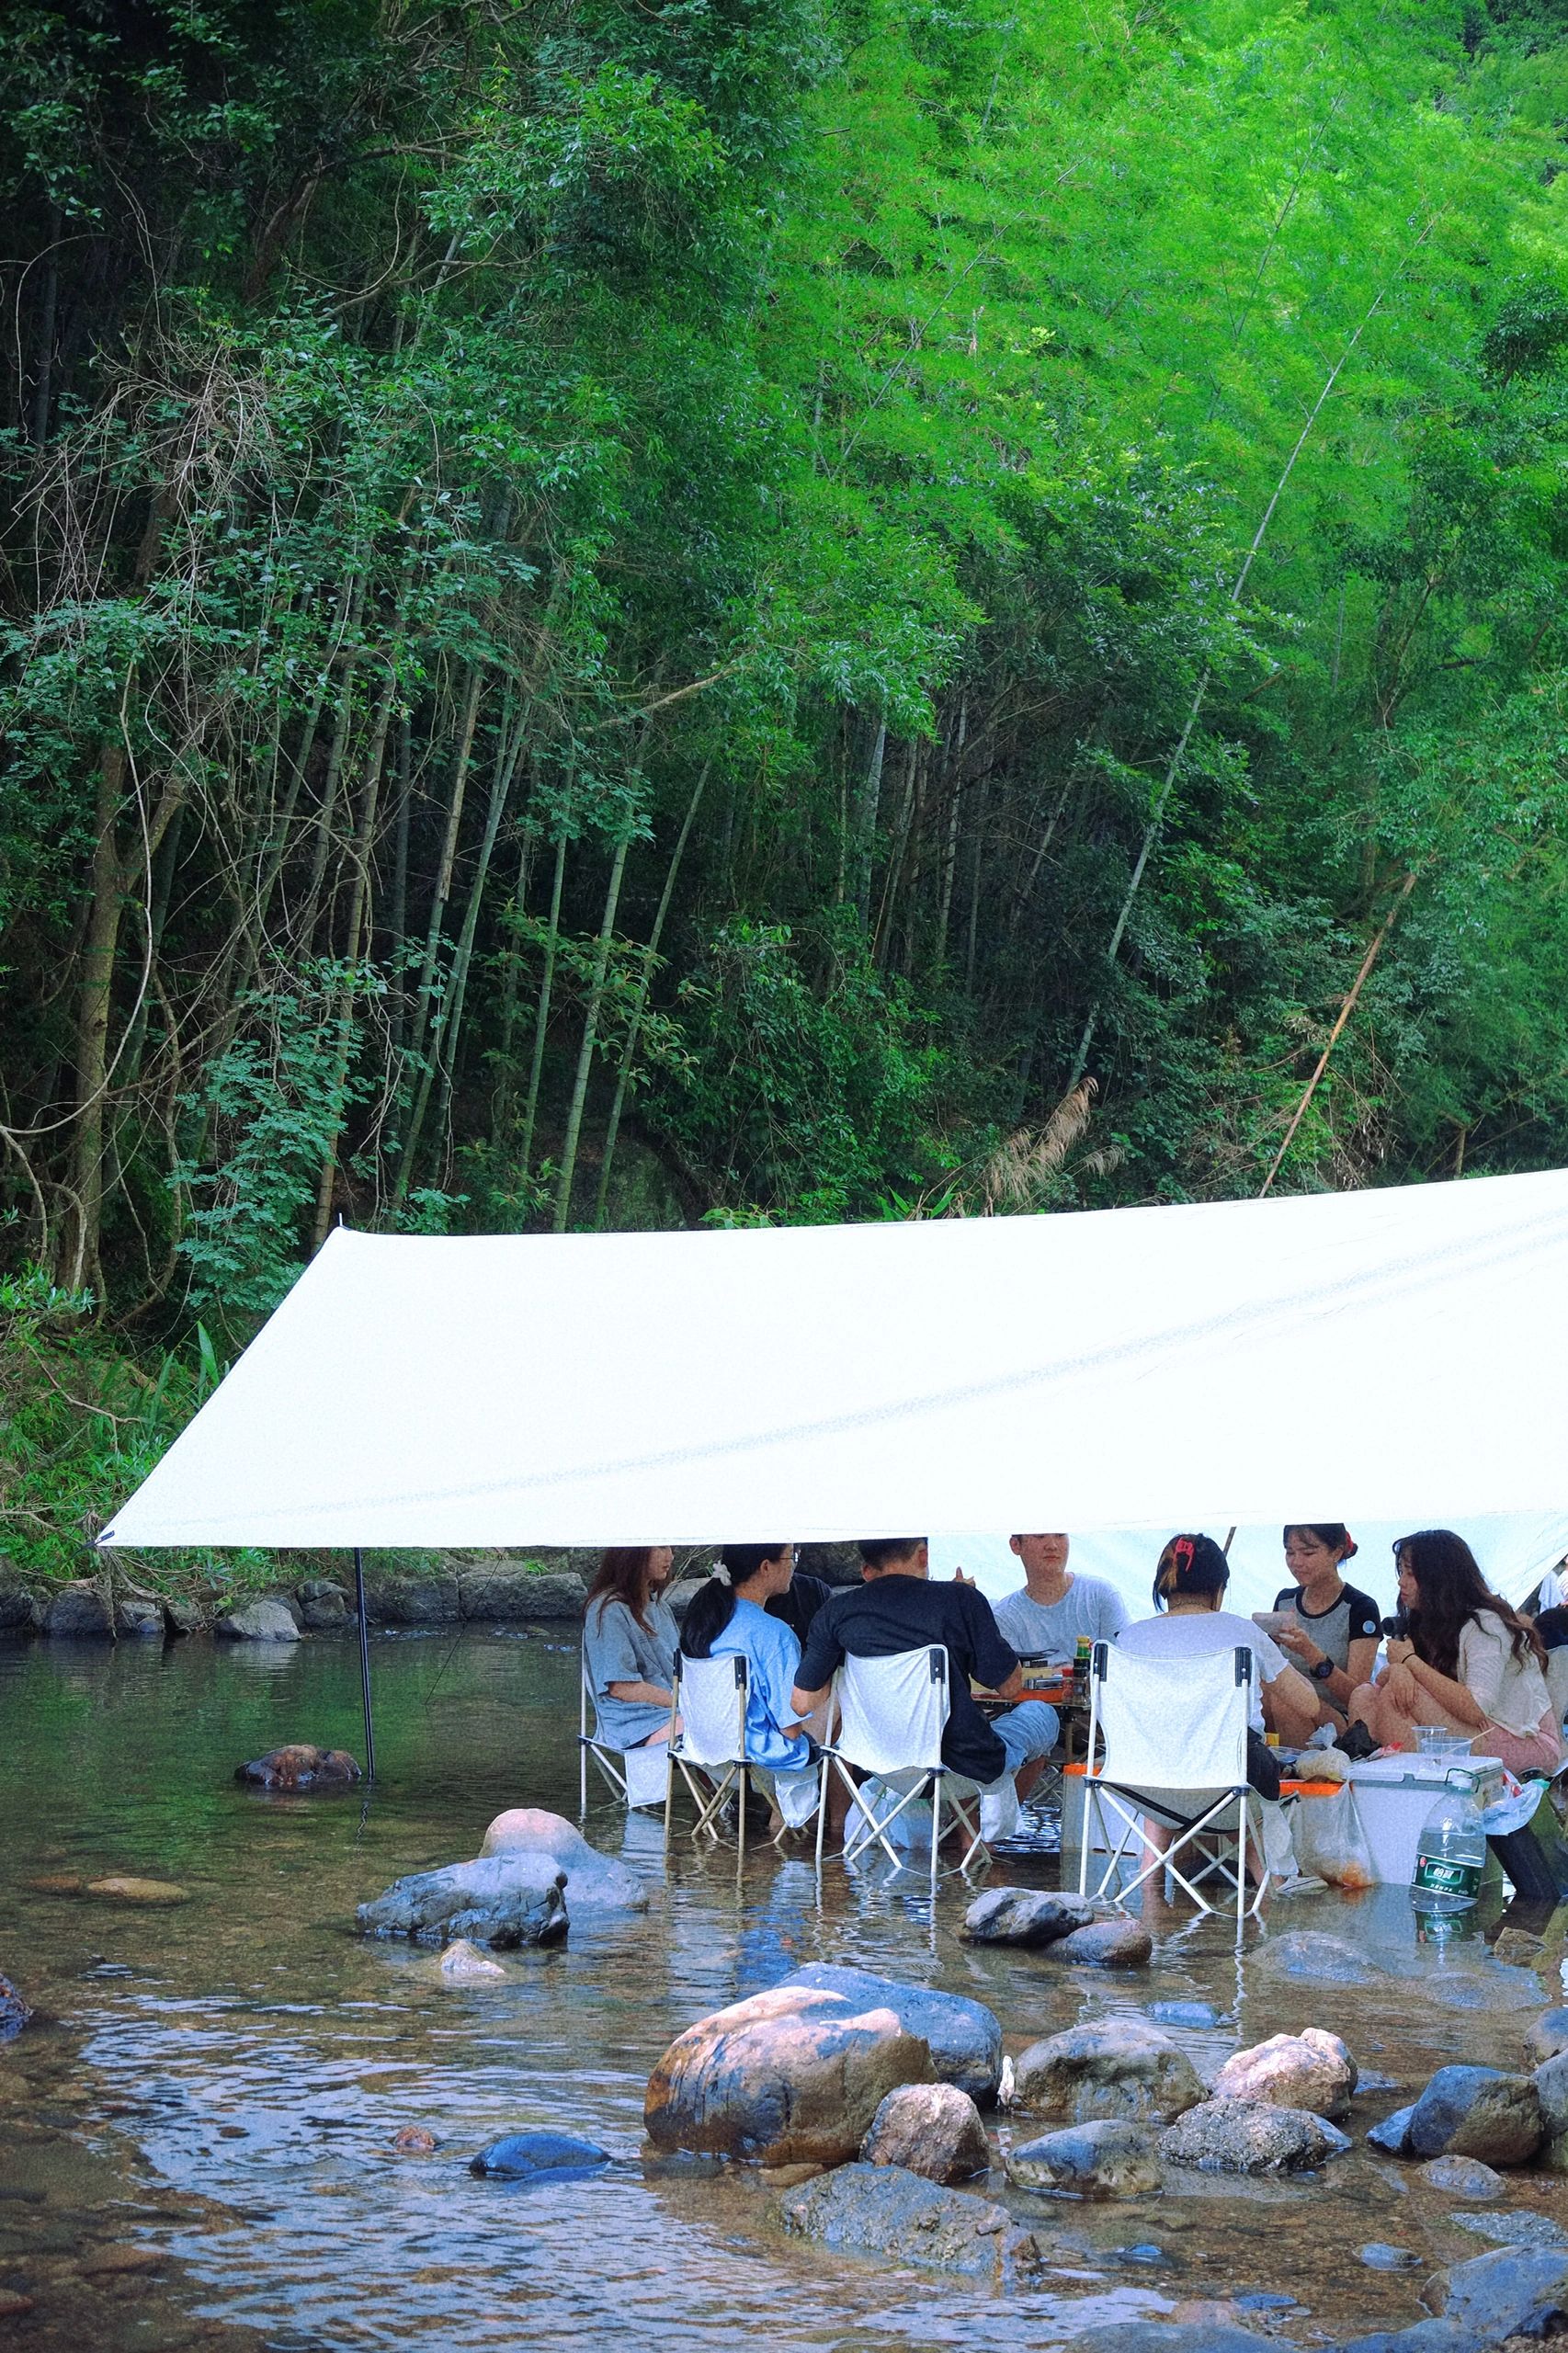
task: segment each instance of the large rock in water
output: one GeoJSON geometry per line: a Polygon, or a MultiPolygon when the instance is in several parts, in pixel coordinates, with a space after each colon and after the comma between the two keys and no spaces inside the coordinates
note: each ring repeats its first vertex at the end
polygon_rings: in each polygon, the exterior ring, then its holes
{"type": "Polygon", "coordinates": [[[576,2136],[547,2131],[529,2131],[501,2136],[471,2160],[469,2170],[478,2177],[511,2180],[555,2180],[576,2177],[600,2171],[612,2162],[609,2153],[596,2143],[576,2136]]]}
{"type": "Polygon", "coordinates": [[[1535,2082],[1531,2077],[1482,2066],[1456,2065],[1437,2069],[1415,2103],[1407,2132],[1412,2153],[1428,2158],[1448,2154],[1474,2157],[1494,2166],[1522,2164],[1533,2156],[1548,2129],[1535,2082]]]}
{"type": "Polygon", "coordinates": [[[1395,2331],[1381,2331],[1353,2339],[1341,2353],[1488,2353],[1510,2340],[1556,2336],[1568,2316],[1568,2249],[1559,2248],[1501,2248],[1438,2273],[1422,2291],[1423,2302],[1440,2303],[1443,2315],[1395,2331]]]}
{"type": "Polygon", "coordinates": [[[1153,1959],[1153,1940],[1151,1932],[1137,1919],[1119,1915],[1112,1919],[1097,1920],[1076,1929],[1049,1946],[1051,1961],[1105,1969],[1126,1969],[1145,1967],[1153,1959]]]}
{"type": "Polygon", "coordinates": [[[950,2084],[937,2083],[903,2086],[889,2093],[880,2104],[860,2151],[862,2161],[878,2165],[896,2165],[942,2184],[951,2185],[990,2171],[991,2149],[978,2109],[971,2097],[950,2084]]]}
{"type": "Polygon", "coordinates": [[[1536,2068],[1533,2079],[1542,2115],[1543,2141],[1538,2155],[1541,2166],[1555,2173],[1568,2173],[1568,2049],[1536,2068]]]}
{"type": "Polygon", "coordinates": [[[1531,2025],[1524,2039],[1524,2051],[1527,2062],[1534,2068],[1568,2051],[1568,2008],[1558,2007],[1548,2010],[1531,2025]]]}
{"type": "Polygon", "coordinates": [[[1075,1894],[1005,1886],[989,1889],[973,1901],[966,1910],[961,1933],[970,1941],[1028,1947],[1045,1946],[1095,1923],[1094,1905],[1075,1894]]]}
{"type": "Polygon", "coordinates": [[[1040,2267],[1040,2251],[1032,2234],[1015,2226],[1005,2210],[971,2194],[941,2188],[903,2168],[854,2163],[824,2175],[782,2196],[778,2211],[785,2231],[835,2251],[988,2279],[999,2286],[1033,2276],[1040,2267]]]}
{"type": "Polygon", "coordinates": [[[341,1749],[324,1750],[308,1744],[292,1744],[274,1750],[236,1768],[235,1779],[247,1785],[275,1792],[346,1788],[361,1779],[359,1766],[349,1753],[341,1749]]]}
{"type": "Polygon", "coordinates": [[[782,1981],[780,1990],[796,1987],[838,1993],[859,2006],[891,2008],[907,2032],[926,2041],[934,2077],[956,2086],[983,2105],[994,2102],[1002,2077],[1002,2032],[999,2020],[986,2006],[973,1999],[892,1980],[858,1969],[820,1963],[809,1965],[782,1981]]]}
{"type": "Polygon", "coordinates": [[[1015,2063],[1015,2096],[1017,2105],[1032,2112],[1081,2123],[1096,2120],[1167,2122],[1205,2099],[1204,2086],[1189,2059],[1170,2038],[1141,2021],[1108,2020],[1077,2027],[1031,2044],[1015,2063]]]}
{"type": "Polygon", "coordinates": [[[1252,2048],[1235,2052],[1225,2063],[1211,2086],[1214,2097],[1271,2102],[1279,2106],[1310,2109],[1328,2118],[1339,2118],[1346,2112],[1356,2088],[1358,2071],[1346,2044],[1336,2036],[1311,2026],[1298,2035],[1278,2034],[1252,2048]]]}
{"type": "Polygon", "coordinates": [[[261,1599],[243,1606],[219,1618],[214,1626],[215,1634],[225,1639],[264,1642],[296,1643],[301,1639],[300,1631],[288,1608],[279,1600],[261,1599]]]}
{"type": "Polygon", "coordinates": [[[643,2121],[658,2148],[744,2158],[769,2167],[800,2163],[834,2166],[857,2154],[886,2095],[900,2086],[931,2081],[930,2053],[924,2039],[907,2032],[889,2007],[859,2005],[843,1995],[787,1984],[721,2009],[677,2038],[656,2065],[647,2086],[643,2121]]]}
{"type": "Polygon", "coordinates": [[[113,1634],[112,1609],[102,1590],[97,1584],[69,1584],[56,1590],[48,1605],[45,1619],[45,1631],[51,1637],[107,1639],[113,1634]]]}
{"type": "Polygon", "coordinates": [[[308,1579],[296,1589],[295,1598],[304,1627],[313,1631],[332,1631],[346,1628],[350,1617],[347,1591],[331,1580],[308,1579]]]}
{"type": "Polygon", "coordinates": [[[464,1620],[495,1623],[556,1623],[582,1619],[587,1590],[582,1579],[571,1572],[547,1573],[530,1572],[526,1565],[510,1560],[463,1570],[458,1579],[460,1610],[464,1620]]]}
{"type": "Polygon", "coordinates": [[[567,1935],[568,1918],[564,1898],[565,1876],[549,1855],[525,1852],[473,1860],[401,1879],[379,1898],[358,1907],[357,1921],[361,1933],[378,1937],[407,1937],[423,1943],[444,1944],[459,1937],[500,1949],[558,1941],[567,1935]]]}
{"type": "Polygon", "coordinates": [[[16,1988],[5,1975],[0,1975],[0,2043],[9,2041],[20,2033],[32,2017],[31,2009],[16,1988]]]}
{"type": "Polygon", "coordinates": [[[1103,2120],[1059,2129],[1012,2148],[1005,2160],[1009,2180],[1024,2190],[1068,2193],[1085,2199],[1136,2198],[1159,2189],[1163,2175],[1153,2135],[1146,2129],[1130,2123],[1103,2120]]]}
{"type": "Polygon", "coordinates": [[[456,1624],[460,1617],[460,1586],[456,1575],[437,1573],[426,1576],[388,1580],[367,1588],[366,1609],[369,1623],[419,1627],[456,1624]]]}
{"type": "Polygon", "coordinates": [[[117,1602],[114,1613],[114,1627],[117,1637],[122,1639],[163,1640],[165,1631],[165,1616],[162,1602],[150,1597],[126,1596],[117,1602]]]}
{"type": "Polygon", "coordinates": [[[21,1584],[8,1559],[0,1555],[0,1635],[28,1634],[39,1631],[44,1622],[43,1608],[29,1589],[21,1584]]]}
{"type": "Polygon", "coordinates": [[[1312,2169],[1351,2148],[1347,2137],[1314,2112],[1258,2102],[1213,2098],[1189,2109],[1160,2137],[1160,2153],[1165,2159],[1208,2172],[1275,2175],[1312,2169]]]}
{"type": "Polygon", "coordinates": [[[565,1876],[568,1908],[646,1909],[649,1899],[646,1888],[626,1866],[595,1849],[570,1822],[541,1808],[510,1809],[494,1818],[487,1828],[481,1848],[481,1859],[523,1853],[550,1855],[565,1876]]]}

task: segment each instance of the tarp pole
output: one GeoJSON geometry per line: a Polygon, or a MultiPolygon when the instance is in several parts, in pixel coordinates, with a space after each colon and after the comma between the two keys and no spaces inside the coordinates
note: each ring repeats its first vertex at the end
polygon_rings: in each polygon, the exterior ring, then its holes
{"type": "Polygon", "coordinates": [[[357,1610],[358,1614],[367,1780],[373,1780],[376,1773],[363,1551],[356,1546],[354,1552],[357,1610]]]}

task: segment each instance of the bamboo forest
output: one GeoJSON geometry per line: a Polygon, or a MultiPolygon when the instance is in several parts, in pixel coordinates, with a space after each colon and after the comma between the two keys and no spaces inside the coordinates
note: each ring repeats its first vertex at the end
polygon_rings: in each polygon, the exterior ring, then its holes
{"type": "MultiPolygon", "coordinates": [[[[437,1233],[921,1218],[1242,1197],[1545,1167],[1568,1159],[1568,9],[1551,0],[17,0],[6,12],[0,165],[6,210],[0,491],[0,1241],[10,1466],[61,1457],[84,1382],[105,1444],[151,1447],[276,1302],[333,1224],[437,1233]]],[[[59,1512],[32,1501],[14,1542],[49,1564],[59,1512]]]]}

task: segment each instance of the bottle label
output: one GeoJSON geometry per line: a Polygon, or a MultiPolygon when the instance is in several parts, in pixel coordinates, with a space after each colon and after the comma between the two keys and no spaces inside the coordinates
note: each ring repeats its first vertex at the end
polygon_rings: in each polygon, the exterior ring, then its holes
{"type": "Polygon", "coordinates": [[[1417,1859],[1412,1885],[1417,1890],[1471,1900],[1479,1895],[1483,1866],[1479,1862],[1465,1862],[1437,1855],[1420,1853],[1417,1859]]]}

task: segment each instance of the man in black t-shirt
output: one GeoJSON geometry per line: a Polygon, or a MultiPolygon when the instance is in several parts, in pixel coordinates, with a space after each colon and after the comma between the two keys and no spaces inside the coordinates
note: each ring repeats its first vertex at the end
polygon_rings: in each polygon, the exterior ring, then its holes
{"type": "Polygon", "coordinates": [[[938,1643],[948,1651],[949,1711],[942,1740],[942,1759],[949,1768],[985,1788],[1054,1747],[1058,1730],[1056,1711],[1044,1702],[1023,1700],[988,1723],[971,1695],[971,1677],[1005,1700],[1017,1699],[1024,1688],[1017,1656],[1001,1635],[988,1601],[971,1584],[931,1584],[926,1539],[885,1539],[862,1541],[862,1586],[835,1594],[817,1613],[809,1628],[791,1703],[804,1718],[822,1702],[844,1657],[881,1657],[938,1643]]]}

